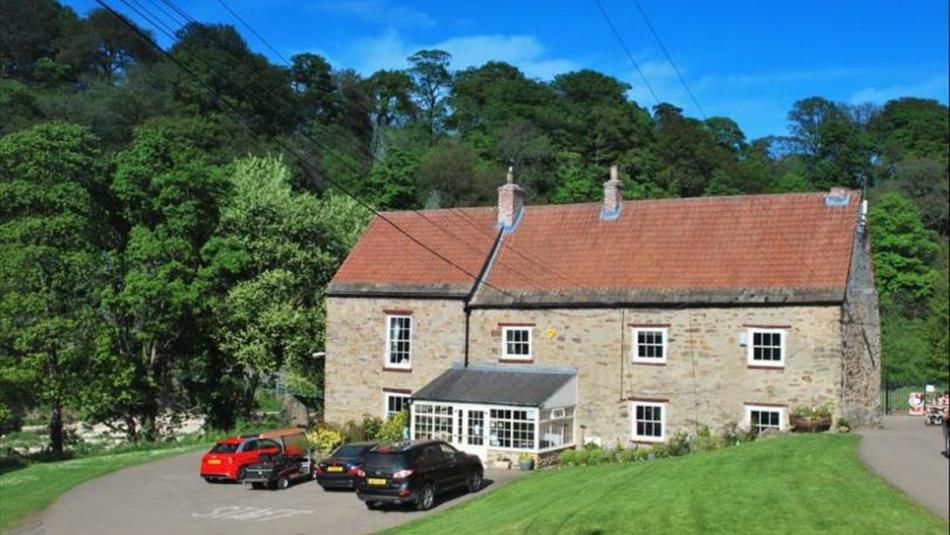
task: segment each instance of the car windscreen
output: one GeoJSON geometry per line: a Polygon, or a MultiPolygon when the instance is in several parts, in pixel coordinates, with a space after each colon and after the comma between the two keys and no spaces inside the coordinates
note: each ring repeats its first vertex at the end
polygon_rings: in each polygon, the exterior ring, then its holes
{"type": "Polygon", "coordinates": [[[365,468],[372,470],[396,471],[409,468],[410,462],[409,454],[406,452],[370,452],[366,455],[364,464],[365,468]]]}
{"type": "Polygon", "coordinates": [[[239,444],[227,443],[217,443],[210,451],[210,453],[232,453],[236,452],[239,444]]]}
{"type": "Polygon", "coordinates": [[[333,452],[332,457],[341,458],[356,458],[361,456],[366,449],[366,446],[350,445],[343,445],[333,452]]]}

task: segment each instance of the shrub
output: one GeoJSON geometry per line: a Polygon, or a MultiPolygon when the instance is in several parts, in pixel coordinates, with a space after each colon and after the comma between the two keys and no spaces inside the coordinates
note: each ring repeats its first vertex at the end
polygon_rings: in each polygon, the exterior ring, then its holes
{"type": "Polygon", "coordinates": [[[586,444],[585,442],[583,449],[589,451],[600,449],[600,446],[594,442],[587,442],[586,444]]]}
{"type": "Polygon", "coordinates": [[[344,434],[328,425],[327,424],[305,434],[309,444],[321,452],[328,453],[344,442],[344,434]]]}
{"type": "Polygon", "coordinates": [[[667,445],[662,444],[658,444],[653,446],[648,454],[648,459],[651,453],[655,459],[660,459],[665,458],[670,456],[670,454],[667,445]]]}
{"type": "Polygon", "coordinates": [[[676,457],[688,454],[691,450],[690,436],[685,431],[680,431],[670,438],[665,448],[669,456],[676,457]]]}
{"type": "Polygon", "coordinates": [[[725,439],[721,436],[712,434],[708,426],[700,426],[696,437],[692,440],[692,451],[708,451],[720,449],[725,446],[725,439]]]}
{"type": "Polygon", "coordinates": [[[382,419],[376,416],[364,415],[361,425],[364,438],[364,440],[379,440],[379,436],[384,423],[382,419]]]}
{"type": "Polygon", "coordinates": [[[577,464],[577,451],[573,449],[568,449],[563,451],[559,455],[559,463],[565,465],[569,466],[573,466],[577,464]]]}
{"type": "Polygon", "coordinates": [[[576,458],[576,464],[580,466],[587,465],[589,458],[590,454],[590,450],[585,449],[583,450],[577,450],[575,460],[576,458]]]}
{"type": "Polygon", "coordinates": [[[382,442],[391,442],[398,441],[403,439],[403,431],[408,426],[409,420],[409,415],[408,411],[403,411],[393,415],[383,423],[375,440],[382,442]]]}
{"type": "Polygon", "coordinates": [[[596,465],[610,462],[612,458],[611,454],[607,451],[603,449],[598,448],[587,451],[588,455],[587,463],[591,465],[596,465]]]}
{"type": "Polygon", "coordinates": [[[636,448],[634,451],[634,457],[636,461],[644,461],[648,459],[650,454],[649,449],[645,448],[636,448]]]}

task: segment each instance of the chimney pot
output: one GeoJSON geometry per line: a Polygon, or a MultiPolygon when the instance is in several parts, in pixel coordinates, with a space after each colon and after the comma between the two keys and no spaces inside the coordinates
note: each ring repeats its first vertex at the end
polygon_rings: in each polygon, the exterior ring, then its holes
{"type": "Polygon", "coordinates": [[[506,183],[498,188],[498,202],[497,215],[498,227],[506,231],[511,231],[514,227],[524,207],[524,198],[525,192],[519,185],[514,182],[514,170],[513,166],[509,166],[506,178],[506,183]]]}
{"type": "Polygon", "coordinates": [[[616,219],[619,215],[622,208],[622,184],[619,178],[619,169],[617,165],[610,166],[610,179],[604,183],[604,199],[601,214],[601,219],[608,220],[616,219]]]}

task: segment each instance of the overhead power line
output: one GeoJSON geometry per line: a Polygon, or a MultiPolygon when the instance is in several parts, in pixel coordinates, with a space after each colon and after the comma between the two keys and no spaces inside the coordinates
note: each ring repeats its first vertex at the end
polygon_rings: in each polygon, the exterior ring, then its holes
{"type": "MultiPolygon", "coordinates": [[[[114,16],[146,42],[183,71],[210,94],[216,103],[229,118],[253,132],[253,128],[235,107],[220,97],[215,90],[202,81],[194,72],[157,44],[152,38],[133,23],[102,0],[96,0],[97,4],[114,16]]],[[[471,278],[474,282],[482,284],[511,297],[517,298],[512,294],[481,279],[475,274],[446,257],[417,238],[333,179],[325,177],[328,182],[340,191],[419,246],[442,261],[471,278]]],[[[305,167],[310,167],[308,160],[297,151],[280,140],[274,140],[277,144],[297,157],[305,167]]],[[[128,2],[122,2],[137,12],[128,2]]]]}
{"type": "MultiPolygon", "coordinates": [[[[233,10],[228,8],[221,0],[218,0],[233,16],[286,63],[289,68],[289,61],[284,57],[258,32],[248,23],[233,10]]],[[[185,22],[182,23],[171,16],[164,9],[160,10],[177,24],[198,24],[199,23],[183,9],[179,7],[171,0],[159,0],[164,4],[177,13],[185,22]]],[[[411,211],[448,236],[461,243],[471,250],[477,249],[477,247],[457,236],[430,219],[416,209],[411,211]]],[[[517,274],[520,278],[540,288],[545,288],[546,286],[533,277],[527,275],[521,271],[510,266],[500,260],[496,260],[496,265],[499,269],[503,269],[517,274]]],[[[517,251],[509,245],[508,249],[516,252],[531,263],[550,273],[554,273],[563,280],[567,280],[562,274],[558,273],[549,266],[541,263],[517,251]]],[[[128,1],[136,2],[133,0],[120,0],[135,11],[139,15],[148,20],[160,31],[164,31],[159,27],[150,19],[128,4],[128,1]]],[[[290,107],[290,113],[298,119],[302,119],[301,114],[290,107]]],[[[309,138],[308,140],[319,148],[324,149],[316,140],[309,138]]],[[[350,162],[345,161],[341,161],[342,164],[355,171],[350,162]]],[[[219,49],[233,56],[233,51],[228,50],[218,45],[219,49]]],[[[267,100],[264,104],[273,109],[272,100],[267,100]]],[[[252,82],[256,81],[258,77],[252,75],[252,82]]],[[[472,225],[480,231],[484,231],[479,227],[472,225]]],[[[150,2],[158,7],[154,0],[150,2]]],[[[162,32],[171,37],[173,37],[167,32],[162,32]]],[[[282,107],[282,110],[274,110],[280,112],[287,107],[282,107]]],[[[554,292],[560,295],[560,292],[554,292]]],[[[304,135],[305,138],[309,137],[304,135]]]]}
{"type": "Polygon", "coordinates": [[[650,84],[647,78],[627,46],[600,0],[595,0],[595,3],[630,62],[632,63],[649,92],[657,105],[661,104],[660,100],[650,84]]]}
{"type": "Polygon", "coordinates": [[[653,26],[650,20],[638,0],[633,0],[641,16],[666,57],[678,78],[684,87],[695,106],[704,119],[707,119],[705,112],[684,78],[663,42],[653,26]]]}

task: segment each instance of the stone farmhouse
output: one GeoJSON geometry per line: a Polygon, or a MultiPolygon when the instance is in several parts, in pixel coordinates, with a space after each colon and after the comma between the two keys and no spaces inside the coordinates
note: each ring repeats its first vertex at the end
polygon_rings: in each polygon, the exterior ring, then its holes
{"type": "Polygon", "coordinates": [[[788,428],[790,411],[799,406],[830,404],[836,417],[848,417],[854,425],[869,425],[877,418],[880,380],[879,318],[865,217],[866,205],[858,191],[835,188],[829,192],[657,200],[624,201],[615,167],[600,203],[525,206],[523,189],[511,177],[498,190],[498,206],[385,213],[373,219],[327,289],[326,421],[341,423],[368,415],[386,416],[409,407],[412,438],[439,437],[486,459],[526,452],[542,456],[593,441],[607,447],[663,442],[679,431],[695,433],[702,424],[716,431],[729,424],[761,430],[788,428]]]}

